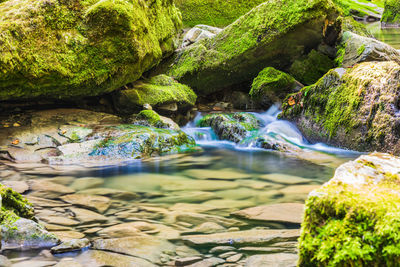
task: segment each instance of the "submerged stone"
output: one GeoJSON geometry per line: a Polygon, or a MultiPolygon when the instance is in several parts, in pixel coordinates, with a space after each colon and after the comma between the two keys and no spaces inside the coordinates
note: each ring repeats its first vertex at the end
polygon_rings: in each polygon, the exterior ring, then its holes
{"type": "Polygon", "coordinates": [[[2,34],[0,41],[3,45],[0,50],[0,100],[43,98],[55,99],[76,97],[93,96],[109,92],[136,80],[146,71],[161,61],[162,57],[173,52],[175,35],[181,24],[180,13],[171,1],[164,0],[153,2],[150,6],[138,0],[124,1],[89,1],[79,0],[69,1],[43,0],[32,2],[28,0],[19,0],[0,3],[0,30],[2,34]]]}
{"type": "Polygon", "coordinates": [[[379,153],[362,156],[355,160],[344,164],[337,169],[333,178],[320,188],[312,192],[306,202],[306,208],[302,225],[300,244],[300,266],[349,266],[353,265],[366,266],[372,265],[381,266],[396,266],[400,258],[400,242],[397,234],[400,229],[399,218],[400,189],[399,185],[400,177],[400,158],[391,155],[379,153]]]}
{"type": "Polygon", "coordinates": [[[333,44],[337,36],[335,21],[338,14],[331,0],[296,0],[284,1],[274,0],[259,5],[227,27],[213,38],[201,40],[195,44],[184,49],[176,56],[175,61],[167,73],[179,81],[190,86],[197,92],[203,95],[208,95],[229,87],[251,81],[263,69],[268,66],[286,70],[298,58],[313,48],[317,48],[324,40],[329,44],[333,44]]]}
{"type": "Polygon", "coordinates": [[[307,139],[313,142],[322,142],[359,151],[382,151],[400,154],[399,131],[400,121],[397,114],[399,110],[398,99],[400,82],[398,78],[400,74],[400,65],[392,61],[386,62],[370,62],[362,63],[348,69],[333,69],[314,85],[302,89],[299,93],[289,96],[283,106],[282,118],[294,121],[307,139]]]}

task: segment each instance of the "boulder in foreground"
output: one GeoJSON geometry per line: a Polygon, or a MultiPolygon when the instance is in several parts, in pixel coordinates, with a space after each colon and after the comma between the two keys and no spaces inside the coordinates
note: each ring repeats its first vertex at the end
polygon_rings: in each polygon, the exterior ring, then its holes
{"type": "Polygon", "coordinates": [[[399,219],[400,213],[400,158],[380,153],[374,153],[370,155],[362,156],[355,160],[344,164],[337,169],[334,178],[319,189],[312,192],[306,202],[306,207],[299,245],[300,253],[299,266],[397,266],[400,259],[400,238],[398,234],[400,230],[400,223],[399,219]]]}

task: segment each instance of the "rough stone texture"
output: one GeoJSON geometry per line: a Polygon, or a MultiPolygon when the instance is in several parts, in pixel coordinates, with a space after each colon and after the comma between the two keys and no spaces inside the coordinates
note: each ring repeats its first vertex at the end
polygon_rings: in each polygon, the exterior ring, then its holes
{"type": "Polygon", "coordinates": [[[395,25],[396,26],[400,26],[400,1],[398,0],[386,0],[385,3],[385,7],[384,12],[382,16],[382,20],[381,20],[384,26],[391,26],[395,25]]]}
{"type": "Polygon", "coordinates": [[[88,239],[84,238],[85,239],[72,239],[68,241],[64,242],[57,246],[51,248],[51,252],[54,254],[69,252],[80,250],[91,247],[90,246],[90,242],[88,239]]]}
{"type": "Polygon", "coordinates": [[[379,153],[375,153],[368,155],[364,155],[353,161],[344,164],[337,169],[334,178],[320,188],[312,192],[306,202],[305,216],[302,225],[300,244],[300,266],[396,266],[400,259],[400,240],[397,234],[400,228],[399,217],[400,189],[399,185],[400,177],[400,158],[391,155],[379,153]]]}
{"type": "Polygon", "coordinates": [[[394,62],[372,62],[362,63],[350,69],[335,69],[330,71],[319,81],[315,85],[303,88],[299,93],[289,96],[283,107],[282,118],[294,121],[308,140],[316,142],[320,141],[334,145],[360,151],[378,151],[391,152],[396,154],[400,153],[399,134],[400,119],[399,114],[400,65],[394,62]]]}
{"type": "Polygon", "coordinates": [[[185,35],[182,42],[182,47],[185,47],[192,44],[197,42],[203,39],[206,39],[214,37],[217,34],[222,31],[222,29],[206,25],[196,25],[196,26],[189,30],[185,35]]]}
{"type": "Polygon", "coordinates": [[[179,81],[190,86],[199,94],[207,95],[228,87],[250,81],[263,69],[268,66],[283,70],[289,68],[292,63],[312,48],[316,48],[324,40],[331,45],[336,39],[338,31],[335,22],[337,15],[337,11],[330,0],[295,0],[285,1],[279,0],[277,1],[269,1],[258,6],[226,28],[212,39],[205,39],[181,51],[176,57],[168,73],[179,81]]]}
{"type": "Polygon", "coordinates": [[[339,44],[338,49],[336,61],[338,65],[345,68],[352,67],[356,64],[363,62],[376,61],[395,61],[400,64],[400,52],[394,48],[389,45],[374,39],[366,37],[361,36],[354,33],[348,32],[344,32],[340,45],[339,44]]]}
{"type": "Polygon", "coordinates": [[[249,208],[232,213],[232,215],[242,218],[250,220],[261,221],[275,222],[286,223],[300,224],[302,221],[302,216],[304,208],[304,205],[299,203],[283,203],[281,204],[274,204],[268,205],[249,208]]]}
{"type": "MultiPolygon", "coordinates": [[[[159,266],[139,257],[135,257],[124,255],[117,253],[103,251],[97,250],[89,250],[79,255],[77,258],[81,262],[86,266],[106,266],[141,267],[154,267],[159,266]]],[[[70,267],[69,265],[65,267],[70,267]]]]}
{"type": "Polygon", "coordinates": [[[297,266],[297,261],[298,257],[296,254],[284,253],[277,253],[277,254],[255,255],[251,256],[247,259],[245,264],[244,267],[262,266],[275,267],[293,267],[297,266]]]}
{"type": "Polygon", "coordinates": [[[51,0],[42,0],[33,2],[29,0],[14,0],[0,3],[0,40],[3,44],[0,51],[0,100],[23,99],[39,97],[44,98],[64,98],[96,95],[112,91],[128,83],[136,80],[147,70],[159,62],[163,56],[172,52],[175,49],[173,39],[181,23],[180,15],[171,0],[151,1],[114,1],[110,0],[100,1],[78,0],[67,1],[51,0]]]}
{"type": "Polygon", "coordinates": [[[195,105],[197,97],[195,93],[187,86],[179,83],[172,78],[165,75],[158,75],[147,80],[135,82],[131,87],[116,92],[114,96],[115,107],[123,113],[131,113],[134,111],[141,110],[145,104],[149,104],[156,110],[162,110],[164,106],[171,104],[177,104],[179,110],[186,110],[195,105]]]}

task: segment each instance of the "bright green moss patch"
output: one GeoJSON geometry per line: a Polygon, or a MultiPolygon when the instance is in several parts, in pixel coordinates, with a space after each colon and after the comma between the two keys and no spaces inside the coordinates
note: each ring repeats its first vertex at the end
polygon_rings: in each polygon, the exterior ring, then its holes
{"type": "Polygon", "coordinates": [[[294,62],[289,71],[290,74],[297,80],[306,85],[310,85],[316,82],[331,69],[335,66],[334,62],[327,56],[313,49],[307,56],[294,62]]]}
{"type": "Polygon", "coordinates": [[[185,85],[179,83],[169,76],[163,75],[159,75],[147,80],[138,82],[133,85],[133,88],[120,91],[116,93],[115,100],[119,109],[124,112],[128,112],[142,108],[144,104],[149,104],[154,107],[158,107],[166,104],[177,103],[179,109],[186,109],[195,105],[197,97],[191,88],[185,85]]]}
{"type": "Polygon", "coordinates": [[[13,190],[2,185],[0,185],[1,204],[0,219],[0,224],[7,224],[11,223],[15,221],[20,217],[31,219],[34,217],[34,210],[32,204],[18,193],[13,190]]]}
{"type": "Polygon", "coordinates": [[[311,193],[306,203],[306,208],[302,228],[299,246],[300,254],[299,266],[397,266],[400,259],[400,238],[398,234],[400,230],[400,181],[399,170],[400,159],[386,154],[376,153],[368,156],[363,156],[356,161],[347,163],[339,167],[333,179],[321,188],[311,193]]]}
{"type": "MultiPolygon", "coordinates": [[[[295,60],[308,52],[310,48],[317,48],[325,38],[324,33],[335,33],[335,31],[327,31],[327,27],[335,27],[336,18],[338,14],[336,8],[330,0],[278,0],[274,1],[268,1],[256,7],[227,27],[213,38],[203,40],[183,50],[176,57],[168,73],[179,81],[192,87],[196,92],[207,95],[231,86],[252,81],[264,67],[270,66],[283,71],[288,69],[295,60]]],[[[333,40],[336,36],[330,36],[333,40]]]]}
{"type": "Polygon", "coordinates": [[[185,26],[190,27],[200,24],[222,27],[226,26],[249,11],[254,7],[266,1],[263,0],[235,0],[231,1],[199,0],[176,0],[175,3],[182,13],[182,19],[185,26]]]}
{"type": "Polygon", "coordinates": [[[149,121],[149,123],[154,124],[158,123],[161,119],[159,115],[155,111],[151,110],[142,110],[138,115],[139,117],[149,121]]]}
{"type": "Polygon", "coordinates": [[[348,16],[351,15],[355,15],[361,17],[363,17],[369,14],[374,14],[377,16],[381,15],[378,8],[382,8],[384,2],[381,0],[372,1],[364,0],[359,0],[355,1],[351,0],[333,0],[343,11],[344,15],[348,16]],[[372,2],[376,6],[370,6],[372,2]]]}
{"type": "Polygon", "coordinates": [[[400,24],[400,1],[398,0],[386,0],[384,12],[382,16],[382,20],[381,21],[387,24],[400,24]]]}
{"type": "Polygon", "coordinates": [[[170,0],[159,0],[150,5],[138,0],[75,0],[71,1],[41,0],[37,1],[23,0],[14,0],[0,4],[0,87],[0,100],[36,98],[67,98],[97,95],[115,90],[120,87],[136,80],[175,48],[173,40],[181,24],[180,14],[170,0]]]}

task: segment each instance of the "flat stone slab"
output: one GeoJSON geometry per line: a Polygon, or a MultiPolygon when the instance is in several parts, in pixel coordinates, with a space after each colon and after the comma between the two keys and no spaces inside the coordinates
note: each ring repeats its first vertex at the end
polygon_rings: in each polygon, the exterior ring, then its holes
{"type": "Polygon", "coordinates": [[[98,250],[91,250],[81,253],[76,259],[84,265],[82,266],[107,266],[140,267],[156,267],[158,266],[142,258],[129,256],[116,253],[98,250]]]}
{"type": "Polygon", "coordinates": [[[293,241],[297,240],[300,234],[300,229],[292,229],[290,230],[251,230],[232,232],[219,233],[215,234],[201,235],[194,235],[186,236],[182,237],[182,240],[189,245],[194,246],[259,246],[271,244],[279,242],[293,241]]]}
{"type": "Polygon", "coordinates": [[[198,179],[222,180],[229,180],[244,179],[253,177],[251,175],[247,173],[239,172],[238,170],[230,169],[211,170],[203,169],[191,169],[184,172],[183,173],[184,175],[198,179]]]}
{"type": "Polygon", "coordinates": [[[246,261],[244,267],[267,266],[270,267],[293,267],[297,266],[297,261],[298,257],[297,254],[285,253],[278,253],[276,254],[267,254],[250,256],[246,261]]]}
{"type": "Polygon", "coordinates": [[[93,195],[81,194],[72,194],[68,195],[65,195],[61,197],[60,198],[64,201],[70,204],[81,206],[88,209],[94,210],[98,212],[103,213],[110,207],[111,203],[111,202],[110,198],[102,196],[93,195]]]}
{"type": "Polygon", "coordinates": [[[304,204],[296,203],[284,203],[280,204],[274,204],[255,207],[249,208],[231,213],[231,215],[250,220],[272,222],[288,223],[297,224],[301,224],[304,208],[304,204]]]}
{"type": "Polygon", "coordinates": [[[270,174],[266,174],[259,177],[260,179],[269,181],[280,184],[292,185],[299,184],[307,184],[312,180],[296,176],[278,173],[272,173],[270,174]]]}

